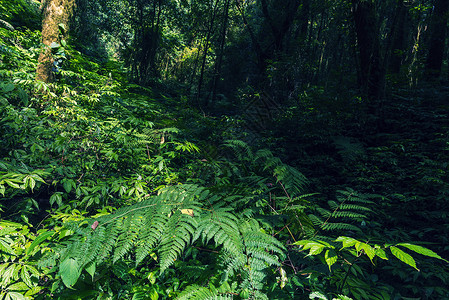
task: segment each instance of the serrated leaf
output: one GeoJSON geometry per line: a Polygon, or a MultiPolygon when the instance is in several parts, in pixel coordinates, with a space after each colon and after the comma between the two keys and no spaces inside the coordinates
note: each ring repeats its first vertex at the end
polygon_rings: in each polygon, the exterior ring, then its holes
{"type": "Polygon", "coordinates": [[[416,267],[416,263],[412,256],[398,248],[394,246],[391,246],[390,249],[391,253],[397,258],[406,264],[413,267],[414,268],[419,271],[420,270],[416,267]]]}
{"type": "Polygon", "coordinates": [[[59,272],[61,276],[61,278],[63,282],[66,287],[70,287],[74,285],[77,281],[80,275],[79,265],[77,261],[75,259],[69,258],[60,263],[59,272]]]}
{"type": "Polygon", "coordinates": [[[448,262],[448,260],[444,259],[436,253],[433,251],[427,248],[417,245],[406,243],[400,243],[396,245],[399,246],[401,246],[413,251],[419,254],[426,256],[435,258],[448,262]]]}

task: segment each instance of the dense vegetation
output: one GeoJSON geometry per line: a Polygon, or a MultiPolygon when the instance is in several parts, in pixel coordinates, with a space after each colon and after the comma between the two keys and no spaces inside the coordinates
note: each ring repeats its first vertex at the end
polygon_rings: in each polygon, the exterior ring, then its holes
{"type": "Polygon", "coordinates": [[[0,0],[0,299],[449,299],[449,169],[449,98],[446,35],[449,8],[448,1],[362,0],[205,1],[133,0],[0,0]]]}

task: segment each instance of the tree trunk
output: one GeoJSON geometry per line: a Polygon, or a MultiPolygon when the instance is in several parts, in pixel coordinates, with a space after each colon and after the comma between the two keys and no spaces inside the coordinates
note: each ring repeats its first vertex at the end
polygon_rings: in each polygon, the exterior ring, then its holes
{"type": "Polygon", "coordinates": [[[212,91],[212,102],[215,102],[216,98],[217,91],[218,85],[218,81],[220,80],[220,76],[222,63],[224,52],[224,48],[226,39],[226,35],[228,27],[229,12],[230,0],[226,0],[225,3],[223,10],[223,22],[220,40],[219,52],[217,56],[214,68],[213,82],[212,91]]]}
{"type": "Polygon", "coordinates": [[[394,74],[399,74],[403,61],[405,49],[404,50],[405,38],[406,30],[405,30],[407,22],[406,21],[408,11],[405,4],[403,0],[398,0],[397,13],[397,17],[396,21],[394,25],[395,27],[392,32],[391,41],[391,50],[389,54],[391,58],[389,64],[390,72],[394,74]]]}
{"type": "Polygon", "coordinates": [[[43,5],[42,40],[44,47],[38,59],[38,65],[36,75],[36,80],[47,82],[53,82],[53,64],[54,62],[52,57],[50,45],[54,42],[60,44],[64,36],[67,35],[69,22],[75,7],[75,0],[47,0],[43,5]],[[63,30],[60,30],[60,24],[63,24],[63,30]]]}
{"type": "Polygon", "coordinates": [[[449,0],[436,0],[434,7],[434,11],[432,16],[431,27],[431,36],[430,41],[429,50],[426,63],[426,69],[427,75],[436,80],[440,75],[445,49],[445,41],[446,37],[448,16],[449,8],[449,0]]]}
{"type": "Polygon", "coordinates": [[[211,14],[211,18],[209,24],[203,52],[204,52],[201,68],[200,72],[200,76],[197,89],[197,101],[199,104],[199,100],[201,96],[202,84],[203,84],[205,68],[207,59],[207,54],[209,47],[210,41],[213,33],[214,27],[213,29],[218,6],[220,0],[216,0],[215,4],[213,6],[211,5],[212,10],[211,14]]]}
{"type": "Polygon", "coordinates": [[[383,96],[385,81],[385,71],[382,65],[382,60],[380,50],[379,30],[377,25],[375,8],[373,2],[360,0],[352,0],[354,21],[357,40],[357,44],[359,52],[360,68],[360,76],[359,80],[362,91],[368,98],[370,100],[371,104],[375,106],[377,101],[383,96]]]}

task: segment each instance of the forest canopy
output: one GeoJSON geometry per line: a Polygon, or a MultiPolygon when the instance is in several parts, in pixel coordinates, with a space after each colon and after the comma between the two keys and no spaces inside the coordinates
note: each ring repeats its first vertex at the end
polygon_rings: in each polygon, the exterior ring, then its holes
{"type": "Polygon", "coordinates": [[[330,300],[449,299],[449,133],[448,0],[95,0],[0,0],[0,299],[319,299],[330,300]]]}

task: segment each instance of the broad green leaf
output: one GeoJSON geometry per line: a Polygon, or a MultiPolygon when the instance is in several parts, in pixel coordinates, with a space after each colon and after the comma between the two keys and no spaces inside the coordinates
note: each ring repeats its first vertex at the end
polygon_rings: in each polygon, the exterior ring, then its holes
{"type": "Polygon", "coordinates": [[[15,87],[15,85],[10,83],[3,86],[3,92],[7,93],[13,91],[15,87]]]}
{"type": "Polygon", "coordinates": [[[408,265],[412,266],[414,268],[419,271],[420,270],[416,267],[416,263],[412,256],[398,248],[394,246],[391,246],[390,249],[391,253],[400,260],[408,265]]]}
{"type": "Polygon", "coordinates": [[[24,180],[25,186],[25,187],[29,187],[31,190],[32,192],[36,184],[36,181],[30,176],[26,176],[24,180]]]}
{"type": "Polygon", "coordinates": [[[28,255],[33,251],[35,247],[39,245],[39,244],[54,234],[54,231],[48,231],[41,234],[37,237],[35,239],[27,249],[26,248],[25,254],[28,255]]]}
{"type": "Polygon", "coordinates": [[[69,193],[70,193],[70,192],[72,189],[72,185],[71,180],[66,180],[63,184],[63,186],[66,192],[69,193]]]}
{"type": "Polygon", "coordinates": [[[59,272],[61,276],[61,278],[65,286],[70,287],[74,285],[77,281],[80,275],[79,265],[77,261],[75,259],[69,258],[60,263],[59,272]]]}
{"type": "Polygon", "coordinates": [[[59,22],[58,27],[62,35],[63,34],[64,36],[66,29],[65,24],[61,23],[60,24],[59,22]]]}
{"type": "Polygon", "coordinates": [[[328,300],[328,298],[323,294],[319,292],[315,292],[317,291],[314,292],[309,295],[309,299],[315,299],[317,298],[321,300],[328,300]]]}
{"type": "Polygon", "coordinates": [[[370,259],[372,261],[373,257],[374,259],[375,253],[375,249],[373,248],[369,245],[365,243],[360,243],[361,245],[360,244],[361,249],[363,249],[365,253],[370,259]]]}
{"type": "Polygon", "coordinates": [[[50,205],[52,205],[56,202],[58,206],[61,206],[62,204],[62,197],[60,193],[58,192],[54,193],[50,198],[49,201],[50,205]]]}
{"type": "Polygon", "coordinates": [[[93,281],[95,273],[96,269],[96,264],[92,262],[90,262],[85,268],[85,269],[91,276],[93,281]]]}
{"type": "Polygon", "coordinates": [[[387,258],[386,253],[384,249],[378,248],[376,249],[375,250],[375,255],[382,259],[387,260],[388,260],[388,256],[387,258]]]}
{"type": "Polygon", "coordinates": [[[344,248],[355,246],[354,245],[359,241],[350,237],[341,236],[336,239],[337,242],[342,242],[343,244],[342,250],[344,248]]]}
{"type": "Polygon", "coordinates": [[[448,262],[448,260],[444,259],[436,253],[433,251],[427,248],[417,245],[406,243],[400,243],[396,245],[399,246],[401,246],[413,251],[417,253],[422,255],[431,257],[435,258],[448,262]]]}

